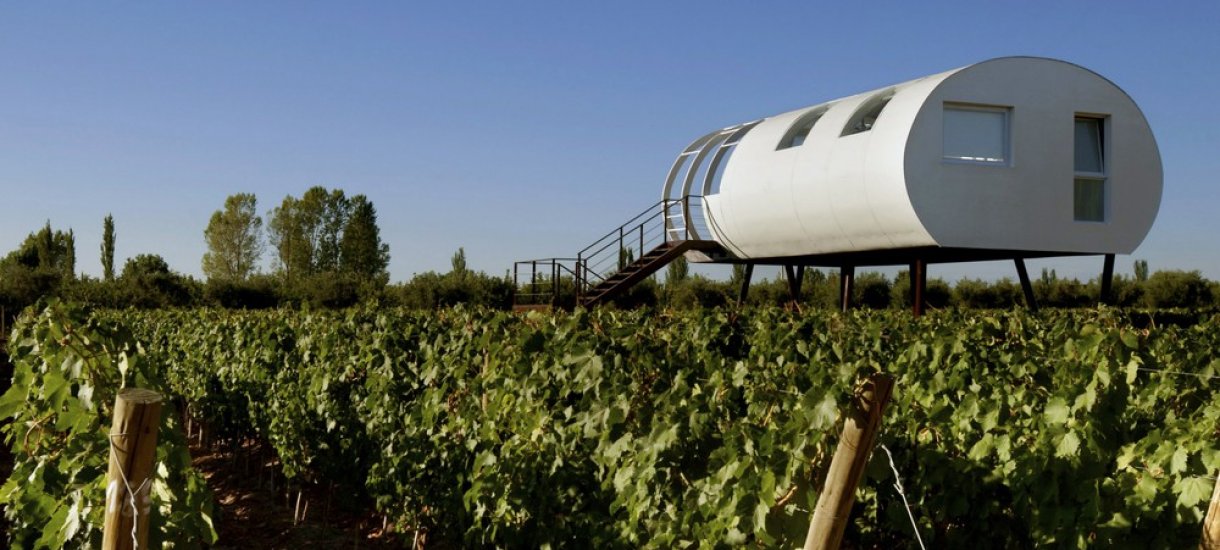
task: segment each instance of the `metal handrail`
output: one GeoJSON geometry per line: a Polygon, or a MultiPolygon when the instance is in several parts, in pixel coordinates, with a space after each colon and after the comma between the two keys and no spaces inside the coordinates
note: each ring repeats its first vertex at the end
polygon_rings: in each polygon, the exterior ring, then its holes
{"type": "Polygon", "coordinates": [[[574,283],[577,303],[593,287],[604,282],[625,267],[623,257],[625,250],[638,259],[661,244],[677,241],[706,238],[697,226],[708,227],[708,221],[699,203],[693,207],[692,201],[697,203],[704,198],[700,195],[687,195],[679,198],[666,198],[655,203],[582,249],[575,258],[546,258],[516,262],[514,266],[514,303],[518,303],[516,297],[531,298],[551,295],[552,304],[559,300],[562,278],[569,276],[574,283]],[[530,276],[529,289],[533,292],[516,292],[525,288],[520,281],[522,265],[528,266],[530,276]],[[540,284],[538,270],[540,266],[550,270],[550,274],[544,273],[540,284]],[[545,285],[549,283],[549,292],[539,292],[539,284],[545,285]]]}
{"type": "MultiPolygon", "coordinates": [[[[576,258],[543,258],[515,262],[513,269],[513,301],[514,305],[541,305],[547,303],[541,297],[550,296],[549,302],[551,306],[557,306],[561,300],[561,288],[565,279],[572,281],[573,285],[580,279],[579,269],[579,263],[576,258]],[[522,266],[528,266],[529,282],[521,283],[522,266]],[[544,270],[540,276],[539,269],[540,265],[544,270]],[[523,292],[527,287],[530,292],[523,292]],[[544,271],[549,269],[549,274],[544,271]]],[[[576,295],[572,299],[579,299],[576,295]]]]}
{"type": "Polygon", "coordinates": [[[622,269],[621,255],[623,250],[631,250],[637,253],[637,258],[646,254],[651,246],[655,248],[656,244],[702,237],[695,226],[693,211],[701,211],[698,207],[692,209],[691,200],[702,201],[701,195],[687,195],[680,198],[662,199],[595,241],[578,253],[577,270],[581,273],[577,280],[577,293],[582,295],[594,286],[608,279],[610,274],[622,269]]]}

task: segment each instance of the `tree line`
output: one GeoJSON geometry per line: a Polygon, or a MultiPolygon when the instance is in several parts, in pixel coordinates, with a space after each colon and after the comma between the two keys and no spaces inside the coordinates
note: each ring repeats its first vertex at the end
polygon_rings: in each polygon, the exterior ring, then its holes
{"type": "MultiPolygon", "coordinates": [[[[264,217],[259,215],[257,197],[251,193],[231,194],[211,217],[203,234],[207,249],[201,260],[202,280],[173,270],[160,255],[147,253],[131,256],[116,271],[115,254],[116,231],[113,216],[105,216],[100,254],[103,271],[101,278],[78,274],[74,231],[54,229],[49,221],[0,260],[0,306],[10,315],[48,295],[109,308],[156,308],[208,306],[252,309],[299,306],[338,308],[365,302],[424,309],[466,304],[502,309],[511,308],[514,291],[512,278],[468,270],[464,248],[455,251],[448,272],[428,271],[401,283],[389,284],[389,246],[381,240],[374,203],[364,195],[349,196],[342,190],[314,186],[298,197],[288,195],[264,217]],[[264,253],[270,251],[270,270],[261,270],[264,253]]],[[[1220,284],[1206,279],[1197,271],[1150,271],[1147,261],[1137,260],[1130,276],[1115,275],[1111,303],[1126,307],[1209,307],[1220,305],[1220,284]]],[[[737,265],[727,282],[691,274],[684,258],[669,265],[664,277],[651,277],[615,300],[614,306],[674,308],[713,307],[736,303],[745,269],[737,265]]],[[[931,308],[1010,308],[1024,305],[1020,285],[1009,279],[990,281],[963,279],[953,284],[933,277],[927,283],[926,301],[931,308]]],[[[1100,281],[1061,278],[1052,270],[1044,270],[1032,286],[1041,307],[1083,307],[1098,303],[1100,281]]],[[[873,271],[856,276],[853,303],[873,309],[909,307],[908,277],[904,271],[891,279],[873,271]]],[[[803,307],[837,308],[839,290],[837,272],[808,269],[798,302],[803,307]]],[[[745,301],[750,305],[784,305],[792,302],[785,279],[755,280],[745,301]]],[[[574,281],[561,280],[561,301],[574,301],[574,281]]]]}
{"type": "Polygon", "coordinates": [[[394,306],[429,308],[472,302],[505,309],[511,305],[512,285],[507,279],[468,270],[462,248],[453,257],[453,269],[445,273],[425,272],[404,283],[389,284],[389,246],[381,240],[376,208],[366,195],[349,196],[342,190],[314,186],[298,197],[290,195],[261,217],[257,199],[251,192],[229,195],[221,208],[212,214],[203,235],[207,250],[201,259],[203,279],[185,275],[171,268],[159,254],[145,253],[128,258],[117,273],[115,259],[116,230],[113,215],[104,217],[100,260],[104,271],[100,279],[77,273],[74,232],[54,229],[50,223],[30,234],[20,246],[0,260],[0,306],[11,315],[42,297],[57,297],[105,307],[155,308],[209,306],[237,308],[265,308],[285,306],[342,307],[372,301],[394,306]],[[270,269],[264,272],[260,267],[266,252],[270,252],[270,269]]]}

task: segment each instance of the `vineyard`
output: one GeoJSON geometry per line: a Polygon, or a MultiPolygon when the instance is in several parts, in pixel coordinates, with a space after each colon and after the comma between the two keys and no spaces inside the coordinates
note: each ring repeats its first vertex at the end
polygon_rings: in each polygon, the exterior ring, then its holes
{"type": "Polygon", "coordinates": [[[1220,371],[1220,318],[1205,314],[1152,314],[1107,310],[997,313],[942,311],[917,320],[902,312],[794,313],[776,308],[668,312],[603,310],[521,315],[463,308],[434,311],[354,309],[345,312],[87,311],[54,304],[19,321],[8,347],[15,371],[13,388],[0,399],[6,438],[16,457],[15,472],[0,492],[14,546],[73,546],[97,540],[104,487],[108,408],[121,385],[155,388],[175,398],[164,417],[154,500],[154,537],[189,548],[214,542],[210,494],[185,457],[185,422],[220,445],[259,440],[276,453],[275,472],[262,473],[283,490],[323,487],[337,507],[372,507],[410,541],[417,536],[429,546],[499,546],[659,547],[749,545],[791,547],[802,543],[827,463],[858,382],[877,371],[896,381],[878,441],[892,453],[875,452],[859,489],[846,544],[851,547],[916,548],[914,529],[894,485],[897,470],[923,541],[935,548],[1013,547],[1194,547],[1219,466],[1220,403],[1214,392],[1220,371]]]}

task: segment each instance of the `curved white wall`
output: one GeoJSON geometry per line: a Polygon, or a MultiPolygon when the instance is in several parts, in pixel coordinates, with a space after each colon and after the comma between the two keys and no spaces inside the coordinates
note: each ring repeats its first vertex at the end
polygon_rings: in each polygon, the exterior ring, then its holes
{"type": "MultiPolygon", "coordinates": [[[[1129,253],[1145,236],[1158,210],[1162,184],[1159,154],[1146,120],[1124,92],[1094,73],[1061,61],[1033,58],[1001,58],[763,119],[745,134],[725,166],[719,193],[705,197],[705,208],[716,239],[741,258],[770,258],[929,246],[1091,253],[1129,253]],[[1011,161],[1004,167],[945,162],[942,150],[943,106],[945,101],[1010,107],[1011,161]],[[1073,127],[1076,113],[1107,115],[1108,209],[1106,222],[1073,222],[1073,127]],[[857,109],[879,95],[894,94],[871,130],[851,135],[840,135],[857,109]],[[801,146],[776,150],[781,140],[801,115],[822,108],[827,109],[801,146]]],[[[696,182],[680,193],[700,193],[703,182],[696,182]]],[[[667,185],[671,197],[679,187],[667,185]]]]}
{"type": "Polygon", "coordinates": [[[941,246],[1044,251],[1129,254],[1143,241],[1157,214],[1162,192],[1162,167],[1158,149],[1148,123],[1135,103],[1117,86],[1093,72],[1065,62],[1039,58],[1001,58],[977,64],[947,77],[929,96],[911,128],[905,160],[908,195],[925,228],[941,246]],[[1008,166],[984,166],[941,161],[943,106],[946,101],[1010,106],[1012,160],[1008,166]],[[1105,116],[1105,144],[1107,213],[1105,222],[1077,222],[1073,216],[1074,121],[1077,114],[1105,116]]]}

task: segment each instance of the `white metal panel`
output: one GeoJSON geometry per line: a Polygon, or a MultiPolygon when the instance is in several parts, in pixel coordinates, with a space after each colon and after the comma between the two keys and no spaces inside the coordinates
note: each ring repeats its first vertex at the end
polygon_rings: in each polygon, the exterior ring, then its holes
{"type": "Polygon", "coordinates": [[[711,201],[717,207],[710,214],[716,218],[732,251],[746,257],[781,257],[935,244],[922,227],[906,196],[902,159],[910,124],[934,84],[925,84],[923,79],[836,100],[826,111],[801,146],[776,151],[780,139],[800,116],[823,105],[815,106],[766,119],[743,139],[721,183],[721,196],[711,201]],[[894,93],[872,130],[842,137],[843,130],[857,110],[879,94],[894,93]]]}
{"type": "Polygon", "coordinates": [[[1161,160],[1152,132],[1138,107],[1121,89],[1095,73],[1069,63],[1042,58],[1001,58],[974,65],[947,78],[928,98],[912,128],[905,159],[908,194],[926,228],[942,246],[975,248],[1124,254],[1132,252],[1146,236],[1159,208],[1162,189],[1161,160]],[[1008,166],[970,165],[942,160],[942,108],[947,101],[1011,107],[1011,160],[1008,166]],[[1107,207],[1106,222],[1074,222],[1073,208],[1074,154],[1074,121],[1077,114],[1106,115],[1107,207]]]}
{"type": "Polygon", "coordinates": [[[1083,68],[1056,60],[1033,58],[1001,58],[764,119],[742,138],[724,171],[719,194],[705,197],[706,213],[715,235],[732,253],[745,258],[768,258],[926,246],[1058,252],[1130,253],[1146,235],[1159,207],[1162,183],[1159,152],[1146,120],[1128,96],[1110,82],[1083,68]],[[1008,108],[1009,157],[1004,164],[965,163],[944,159],[942,110],[945,103],[1008,108]],[[1107,116],[1107,222],[1101,223],[1073,221],[1073,125],[1077,112],[1107,116]],[[859,106],[888,89],[895,93],[870,131],[842,137],[843,129],[859,106]],[[779,141],[804,113],[829,106],[802,145],[778,150],[779,141]]]}

